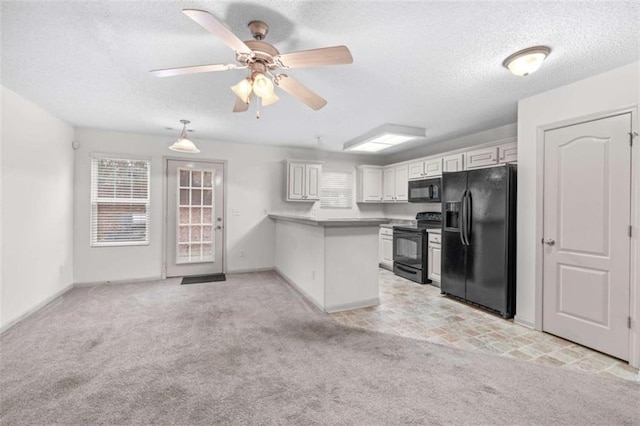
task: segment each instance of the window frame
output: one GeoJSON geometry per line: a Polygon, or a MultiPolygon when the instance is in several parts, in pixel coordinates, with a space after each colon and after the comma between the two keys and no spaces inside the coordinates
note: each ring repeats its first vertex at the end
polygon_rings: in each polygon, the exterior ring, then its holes
{"type": "MultiPolygon", "coordinates": [[[[151,210],[151,171],[152,165],[151,158],[133,155],[104,153],[90,153],[90,187],[89,236],[90,248],[111,247],[136,246],[150,246],[151,210]],[[94,235],[94,213],[99,203],[106,204],[114,204],[114,202],[104,201],[100,202],[97,196],[97,181],[94,188],[94,165],[96,161],[101,159],[118,160],[122,161],[145,162],[147,166],[147,174],[146,178],[147,188],[147,197],[143,199],[128,199],[124,204],[137,204],[146,206],[146,216],[145,239],[142,241],[115,241],[101,242],[97,241],[97,235],[94,235]]],[[[97,228],[97,216],[96,218],[96,230],[97,228]]],[[[109,199],[114,201],[114,198],[109,199]]]]}

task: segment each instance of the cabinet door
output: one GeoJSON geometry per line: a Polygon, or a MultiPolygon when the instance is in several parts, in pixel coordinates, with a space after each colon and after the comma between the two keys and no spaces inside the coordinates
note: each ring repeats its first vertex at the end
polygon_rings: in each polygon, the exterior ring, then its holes
{"type": "Polygon", "coordinates": [[[305,195],[305,163],[296,163],[292,162],[288,164],[288,183],[287,200],[302,200],[305,195]]]}
{"type": "Polygon", "coordinates": [[[424,163],[425,177],[437,177],[442,175],[443,165],[443,158],[436,158],[438,159],[433,159],[425,161],[424,163]]]}
{"type": "Polygon", "coordinates": [[[505,144],[498,146],[498,159],[500,163],[510,163],[517,162],[517,142],[505,144]]]}
{"type": "Polygon", "coordinates": [[[432,268],[431,279],[440,283],[441,279],[441,246],[433,246],[432,251],[430,254],[430,258],[432,259],[432,268]]]}
{"type": "Polygon", "coordinates": [[[381,253],[382,253],[382,263],[392,268],[393,262],[393,241],[392,237],[387,236],[383,236],[381,241],[382,247],[381,253]]]}
{"type": "Polygon", "coordinates": [[[395,201],[395,167],[384,168],[383,181],[383,200],[386,202],[391,202],[395,201]]]}
{"type": "Polygon", "coordinates": [[[382,169],[366,168],[362,171],[363,181],[362,183],[363,199],[364,202],[380,202],[383,200],[382,189],[382,169]]]}
{"type": "Polygon", "coordinates": [[[464,170],[464,153],[459,153],[461,154],[456,154],[444,157],[443,160],[443,172],[455,172],[464,170]]]}
{"type": "Polygon", "coordinates": [[[419,162],[411,163],[408,166],[408,179],[411,180],[423,179],[425,175],[424,174],[424,162],[420,161],[419,162]]]}
{"type": "Polygon", "coordinates": [[[307,164],[305,170],[305,180],[306,200],[316,201],[320,199],[320,183],[322,166],[318,164],[307,164]]]}
{"type": "Polygon", "coordinates": [[[484,148],[466,152],[466,170],[477,168],[496,165],[498,162],[498,147],[490,147],[488,148],[484,148]]]}
{"type": "Polygon", "coordinates": [[[409,168],[408,165],[403,165],[395,168],[395,201],[408,201],[408,172],[409,168]]]}

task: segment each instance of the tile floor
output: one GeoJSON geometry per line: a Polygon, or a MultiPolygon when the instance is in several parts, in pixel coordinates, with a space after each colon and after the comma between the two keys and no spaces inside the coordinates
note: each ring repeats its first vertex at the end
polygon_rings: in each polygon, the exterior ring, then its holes
{"type": "Polygon", "coordinates": [[[640,382],[640,372],[624,362],[557,337],[524,327],[474,307],[464,304],[441,295],[439,288],[431,285],[422,286],[399,277],[388,271],[380,269],[380,284],[381,304],[377,306],[332,314],[334,318],[343,324],[432,342],[459,348],[566,368],[580,370],[608,377],[616,377],[640,382]]]}

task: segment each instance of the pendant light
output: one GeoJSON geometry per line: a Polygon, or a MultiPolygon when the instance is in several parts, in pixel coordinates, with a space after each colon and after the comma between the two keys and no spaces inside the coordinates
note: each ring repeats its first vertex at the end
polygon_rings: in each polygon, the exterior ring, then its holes
{"type": "Polygon", "coordinates": [[[535,46],[517,52],[504,59],[503,66],[510,70],[515,76],[526,76],[538,70],[551,51],[550,47],[544,46],[535,46]]]}
{"type": "Polygon", "coordinates": [[[183,120],[185,119],[179,121],[184,125],[182,131],[179,137],[169,149],[174,151],[186,153],[199,153],[200,151],[196,146],[187,136],[187,132],[186,127],[190,122],[189,120],[183,120]]]}

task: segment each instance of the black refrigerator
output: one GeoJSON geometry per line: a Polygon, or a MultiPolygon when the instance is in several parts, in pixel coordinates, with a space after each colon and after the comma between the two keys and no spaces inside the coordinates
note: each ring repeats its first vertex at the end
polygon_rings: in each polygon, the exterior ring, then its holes
{"type": "Polygon", "coordinates": [[[442,225],[441,292],[483,307],[498,313],[507,319],[515,316],[516,242],[516,166],[511,164],[506,165],[467,171],[444,173],[442,179],[442,202],[443,216],[442,225]]]}

